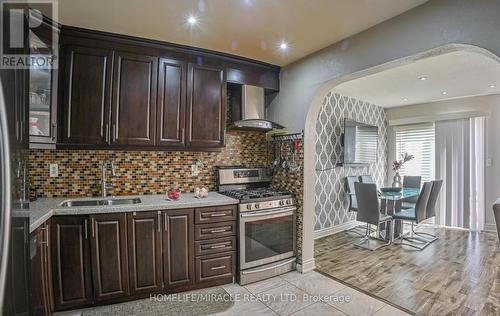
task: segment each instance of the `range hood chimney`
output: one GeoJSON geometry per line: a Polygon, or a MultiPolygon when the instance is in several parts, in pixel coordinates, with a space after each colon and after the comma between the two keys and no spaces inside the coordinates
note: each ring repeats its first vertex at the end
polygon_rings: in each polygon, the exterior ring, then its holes
{"type": "MultiPolygon", "coordinates": [[[[272,121],[266,120],[265,97],[264,88],[248,85],[241,85],[241,103],[237,102],[232,102],[233,107],[232,112],[233,123],[229,129],[248,130],[261,131],[266,132],[271,130],[284,128],[283,126],[272,121]],[[241,104],[240,108],[236,108],[240,104],[241,104]]],[[[238,97],[237,95],[232,97],[238,97]]]]}

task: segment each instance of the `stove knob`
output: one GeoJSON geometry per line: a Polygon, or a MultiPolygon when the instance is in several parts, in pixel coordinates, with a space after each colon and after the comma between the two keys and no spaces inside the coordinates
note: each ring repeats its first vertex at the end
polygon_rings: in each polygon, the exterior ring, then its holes
{"type": "Polygon", "coordinates": [[[280,200],[279,203],[280,206],[282,206],[286,203],[285,202],[284,200],[280,200]]]}
{"type": "Polygon", "coordinates": [[[251,204],[247,204],[246,206],[247,210],[251,210],[252,208],[251,204]]]}
{"type": "Polygon", "coordinates": [[[255,209],[259,209],[260,208],[260,204],[259,203],[255,203],[254,205],[255,209]]]}
{"type": "Polygon", "coordinates": [[[291,204],[291,200],[289,199],[287,200],[286,201],[287,206],[288,205],[291,204]]]}

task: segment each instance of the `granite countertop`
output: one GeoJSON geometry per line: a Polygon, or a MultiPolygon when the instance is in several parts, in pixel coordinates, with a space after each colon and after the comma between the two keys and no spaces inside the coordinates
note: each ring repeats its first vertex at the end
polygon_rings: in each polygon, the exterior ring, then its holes
{"type": "Polygon", "coordinates": [[[69,200],[92,200],[101,199],[97,197],[91,198],[79,197],[71,198],[42,198],[30,203],[29,209],[21,210],[13,210],[13,217],[29,217],[30,221],[30,233],[32,232],[52,216],[57,215],[83,215],[109,213],[114,213],[161,210],[204,207],[239,204],[238,200],[226,196],[215,192],[210,192],[207,198],[196,198],[193,193],[183,193],[180,199],[176,201],[167,200],[165,195],[143,195],[121,196],[113,196],[107,197],[120,199],[127,198],[140,198],[142,203],[136,204],[106,206],[86,206],[64,207],[60,206],[61,202],[69,200]]]}

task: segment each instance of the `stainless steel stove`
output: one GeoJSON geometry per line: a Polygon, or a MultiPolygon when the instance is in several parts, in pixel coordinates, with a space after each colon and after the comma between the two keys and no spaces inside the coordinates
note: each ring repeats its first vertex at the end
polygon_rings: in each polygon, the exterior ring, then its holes
{"type": "Polygon", "coordinates": [[[295,269],[296,235],[295,225],[296,217],[296,201],[291,193],[274,190],[271,186],[271,178],[266,174],[266,169],[254,168],[234,167],[230,168],[219,168],[218,173],[218,188],[220,193],[240,200],[239,209],[239,283],[243,285],[278,275],[295,269]]]}

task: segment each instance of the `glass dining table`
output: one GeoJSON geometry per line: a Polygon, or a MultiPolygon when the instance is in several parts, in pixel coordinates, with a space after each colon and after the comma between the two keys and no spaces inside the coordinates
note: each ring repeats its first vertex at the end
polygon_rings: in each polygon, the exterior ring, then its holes
{"type": "MultiPolygon", "coordinates": [[[[381,212],[390,215],[402,211],[402,204],[403,200],[408,198],[417,197],[420,193],[420,188],[402,188],[402,190],[398,192],[383,192],[378,189],[378,195],[381,202],[381,212]]],[[[391,234],[390,229],[390,225],[386,225],[385,223],[382,223],[379,229],[380,235],[385,239],[389,239],[391,234]]],[[[394,228],[394,238],[399,237],[402,231],[402,223],[400,220],[396,220],[394,228]]],[[[347,195],[355,196],[355,192],[346,192],[347,195]]]]}

